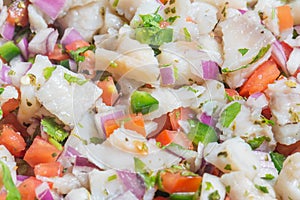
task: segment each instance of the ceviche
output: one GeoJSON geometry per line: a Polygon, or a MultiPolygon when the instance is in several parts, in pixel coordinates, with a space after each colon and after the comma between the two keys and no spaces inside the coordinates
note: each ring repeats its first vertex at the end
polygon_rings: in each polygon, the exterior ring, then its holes
{"type": "Polygon", "coordinates": [[[11,0],[0,0],[0,195],[0,199],[15,200],[85,200],[246,200],[300,200],[300,115],[300,0],[11,0]]]}

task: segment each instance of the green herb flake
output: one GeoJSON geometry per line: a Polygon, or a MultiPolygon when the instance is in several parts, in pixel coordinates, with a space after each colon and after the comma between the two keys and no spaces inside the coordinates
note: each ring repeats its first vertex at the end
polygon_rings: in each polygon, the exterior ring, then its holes
{"type": "Polygon", "coordinates": [[[117,179],[117,175],[115,174],[110,176],[107,178],[107,181],[110,182],[117,179]]]}
{"type": "Polygon", "coordinates": [[[220,200],[221,198],[219,193],[218,190],[215,190],[213,193],[209,194],[208,199],[209,200],[220,200]]]}
{"type": "Polygon", "coordinates": [[[188,138],[194,143],[192,144],[198,145],[199,141],[200,142],[205,145],[206,145],[209,143],[218,141],[218,137],[216,132],[214,128],[206,124],[202,123],[198,121],[190,120],[187,121],[189,122],[191,129],[190,127],[190,131],[188,134],[188,138]]]}
{"type": "Polygon", "coordinates": [[[91,137],[90,139],[90,143],[97,144],[101,144],[103,141],[104,140],[98,137],[91,137]]]}
{"type": "Polygon", "coordinates": [[[95,50],[95,46],[93,45],[89,45],[91,46],[87,46],[81,47],[74,51],[72,49],[70,52],[71,57],[75,60],[74,61],[78,63],[78,62],[82,62],[86,59],[85,58],[82,54],[87,51],[90,50],[94,51],[95,50]]]}
{"type": "Polygon", "coordinates": [[[43,75],[46,80],[47,80],[51,77],[52,73],[56,68],[57,67],[53,66],[51,67],[47,67],[43,69],[43,75]]]}
{"type": "Polygon", "coordinates": [[[264,141],[270,141],[270,138],[265,136],[259,136],[261,137],[256,137],[251,140],[248,140],[247,143],[251,146],[252,150],[254,150],[261,146],[264,141]]]}
{"type": "Polygon", "coordinates": [[[270,152],[270,156],[272,161],[273,162],[276,169],[277,169],[278,173],[280,173],[280,170],[281,172],[283,165],[284,160],[285,162],[286,157],[283,155],[279,153],[275,152],[270,152]]]}
{"type": "Polygon", "coordinates": [[[187,28],[185,27],[183,28],[185,39],[186,41],[191,42],[192,40],[191,39],[191,35],[187,28]]]}
{"type": "Polygon", "coordinates": [[[255,187],[259,190],[264,193],[269,193],[268,188],[265,186],[263,186],[255,184],[255,187]]]}
{"type": "Polygon", "coordinates": [[[223,168],[226,170],[232,170],[232,168],[230,164],[225,164],[227,165],[223,168]]]}
{"type": "Polygon", "coordinates": [[[147,189],[154,187],[157,178],[155,174],[154,175],[147,169],[146,164],[142,162],[139,158],[135,157],[134,158],[134,163],[135,171],[144,179],[144,183],[145,183],[147,189]]]}
{"type": "Polygon", "coordinates": [[[6,200],[21,200],[21,196],[20,193],[17,188],[12,179],[11,175],[10,170],[6,164],[2,161],[0,160],[2,178],[1,183],[2,181],[7,192],[6,200]]]}
{"type": "Polygon", "coordinates": [[[48,117],[46,117],[41,120],[41,124],[43,127],[43,131],[44,131],[52,138],[56,141],[58,142],[62,142],[68,137],[68,133],[63,129],[63,127],[55,122],[54,118],[48,117]]]}
{"type": "Polygon", "coordinates": [[[240,48],[242,49],[238,49],[238,50],[241,54],[243,56],[250,50],[246,48],[240,48]]]}
{"type": "Polygon", "coordinates": [[[4,91],[5,89],[1,87],[0,90],[0,96],[4,91]]]}
{"type": "Polygon", "coordinates": [[[226,185],[228,186],[225,186],[226,193],[230,193],[231,189],[230,185],[226,185]]]}
{"type": "Polygon", "coordinates": [[[296,39],[300,34],[298,33],[296,29],[293,30],[293,35],[292,39],[296,39]]]}
{"type": "Polygon", "coordinates": [[[71,75],[67,73],[64,73],[64,79],[68,81],[70,83],[68,84],[75,83],[81,86],[82,85],[86,83],[87,81],[88,83],[88,80],[82,79],[71,75]]]}
{"type": "Polygon", "coordinates": [[[207,191],[211,189],[215,189],[214,188],[211,182],[205,182],[206,186],[205,190],[207,190],[207,191]]]}
{"type": "Polygon", "coordinates": [[[3,117],[3,111],[0,107],[0,121],[3,117]]]}
{"type": "Polygon", "coordinates": [[[263,178],[261,179],[268,180],[273,180],[275,177],[271,174],[265,174],[265,176],[260,178],[263,178]]]}
{"type": "Polygon", "coordinates": [[[119,2],[119,0],[114,0],[113,5],[112,4],[113,8],[116,8],[119,2]]]}
{"type": "Polygon", "coordinates": [[[217,155],[217,157],[221,157],[221,156],[226,158],[228,155],[229,154],[225,151],[221,152],[220,151],[217,155]]]}
{"type": "Polygon", "coordinates": [[[53,152],[55,153],[52,153],[51,155],[53,158],[57,156],[57,153],[53,152]]]}
{"type": "Polygon", "coordinates": [[[10,70],[8,73],[9,76],[13,76],[17,74],[16,73],[14,70],[10,70]]]}
{"type": "Polygon", "coordinates": [[[166,19],[166,23],[167,21],[171,26],[176,20],[176,19],[180,17],[181,16],[171,16],[173,17],[168,17],[170,18],[166,19]]]}
{"type": "Polygon", "coordinates": [[[231,104],[222,112],[220,119],[222,126],[228,128],[230,125],[234,120],[241,110],[241,104],[237,102],[235,102],[231,104]]]}

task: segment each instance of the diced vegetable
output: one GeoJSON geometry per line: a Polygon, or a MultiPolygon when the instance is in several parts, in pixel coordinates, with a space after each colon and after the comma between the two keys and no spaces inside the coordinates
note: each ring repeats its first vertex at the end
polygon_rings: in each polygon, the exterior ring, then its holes
{"type": "Polygon", "coordinates": [[[179,107],[181,108],[176,109],[169,113],[168,114],[172,128],[172,130],[176,130],[180,129],[179,120],[184,120],[182,121],[189,119],[193,116],[194,116],[194,112],[191,109],[187,108],[179,107]]]}
{"type": "Polygon", "coordinates": [[[188,134],[188,138],[193,141],[193,142],[196,146],[200,142],[206,145],[209,143],[218,141],[218,137],[216,131],[210,126],[206,124],[199,122],[191,120],[189,120],[189,121],[191,128],[190,132],[188,134]]]}
{"type": "Polygon", "coordinates": [[[27,179],[18,186],[18,189],[21,195],[21,199],[24,200],[36,200],[35,190],[37,186],[39,186],[43,182],[39,180],[34,177],[31,177],[27,179]]]}
{"type": "Polygon", "coordinates": [[[97,86],[103,90],[101,97],[103,101],[106,105],[111,106],[114,104],[117,99],[119,95],[115,84],[113,78],[110,76],[99,82],[98,81],[97,86]]]}
{"type": "Polygon", "coordinates": [[[159,173],[159,183],[158,185],[161,190],[171,194],[181,192],[197,192],[200,188],[201,183],[202,181],[202,177],[191,172],[181,171],[173,173],[174,172],[165,171],[163,171],[159,173]]]}
{"type": "Polygon", "coordinates": [[[66,139],[69,134],[63,129],[63,127],[55,122],[54,118],[46,117],[41,120],[41,125],[43,126],[43,130],[52,138],[58,142],[62,142],[66,139]]]}
{"type": "Polygon", "coordinates": [[[156,141],[160,143],[163,146],[165,146],[173,142],[173,141],[177,134],[177,131],[163,130],[162,132],[157,135],[155,139],[156,139],[156,141]]]}
{"type": "Polygon", "coordinates": [[[154,111],[158,109],[159,104],[158,100],[151,96],[152,95],[144,91],[134,91],[132,95],[131,96],[131,108],[133,112],[134,113],[138,113],[147,114],[154,111]]]}
{"type": "Polygon", "coordinates": [[[42,163],[35,165],[34,170],[34,172],[35,176],[40,175],[38,176],[51,177],[62,176],[63,168],[63,167],[60,162],[50,162],[48,163],[42,163]]]}
{"type": "Polygon", "coordinates": [[[89,47],[90,45],[89,43],[84,40],[76,40],[71,43],[66,45],[65,47],[67,51],[72,52],[70,51],[75,51],[83,47],[89,47]]]}
{"type": "Polygon", "coordinates": [[[227,107],[225,109],[221,114],[220,121],[222,125],[223,126],[228,128],[234,120],[241,110],[241,104],[237,102],[235,102],[231,104],[227,107]]]}
{"type": "Polygon", "coordinates": [[[12,128],[7,125],[4,125],[0,137],[0,144],[2,144],[9,150],[11,154],[18,157],[22,156],[22,154],[26,147],[26,144],[23,137],[12,129],[12,128]]]}
{"type": "Polygon", "coordinates": [[[122,126],[124,126],[125,129],[127,129],[135,131],[143,136],[146,136],[144,121],[143,117],[139,114],[140,115],[133,115],[116,119],[105,120],[104,125],[105,132],[107,137],[112,134],[114,130],[121,127],[122,126]]]}
{"type": "Polygon", "coordinates": [[[46,163],[55,162],[61,151],[59,150],[53,145],[44,140],[39,137],[36,137],[33,142],[32,144],[26,152],[24,158],[24,159],[29,165],[33,167],[38,164],[42,163],[46,163]]]}
{"type": "Polygon", "coordinates": [[[157,27],[143,27],[135,29],[136,39],[137,40],[142,43],[157,46],[164,44],[162,43],[167,43],[172,41],[173,39],[173,29],[169,28],[162,29],[157,27]]]}
{"type": "Polygon", "coordinates": [[[27,25],[28,25],[28,14],[27,7],[29,3],[29,1],[27,0],[14,0],[16,1],[12,1],[8,8],[8,16],[6,20],[10,23],[13,24],[24,27],[27,25]]]}
{"type": "Polygon", "coordinates": [[[277,169],[277,170],[279,174],[283,166],[283,163],[286,158],[285,156],[276,152],[270,152],[270,156],[272,161],[273,162],[276,169],[277,169]]]}
{"type": "Polygon", "coordinates": [[[271,60],[268,60],[258,67],[243,85],[240,90],[239,92],[241,96],[243,96],[247,97],[252,94],[259,92],[261,92],[267,88],[268,84],[273,83],[280,74],[280,72],[275,62],[271,60]]]}
{"type": "Polygon", "coordinates": [[[48,55],[49,59],[57,61],[60,61],[65,60],[69,58],[69,55],[63,51],[62,47],[60,45],[56,44],[55,43],[54,49],[53,51],[48,53],[48,55]]]}
{"type": "Polygon", "coordinates": [[[19,107],[20,101],[17,99],[11,98],[13,99],[10,99],[4,103],[1,107],[3,114],[4,117],[8,115],[11,112],[15,110],[19,107]]]}
{"type": "Polygon", "coordinates": [[[8,62],[21,53],[20,49],[15,45],[13,41],[9,41],[5,43],[1,46],[0,47],[0,56],[8,62]]]}
{"type": "Polygon", "coordinates": [[[174,193],[170,195],[170,200],[194,200],[196,197],[195,193],[174,193]]]}
{"type": "Polygon", "coordinates": [[[291,7],[288,5],[285,5],[277,7],[277,12],[278,20],[279,30],[282,31],[286,30],[293,27],[294,23],[292,14],[291,13],[291,7]]]}
{"type": "Polygon", "coordinates": [[[0,174],[1,180],[1,184],[3,184],[7,192],[6,200],[21,200],[21,196],[19,190],[18,192],[17,188],[14,183],[12,179],[10,171],[7,165],[1,161],[0,160],[1,170],[0,174]]]}

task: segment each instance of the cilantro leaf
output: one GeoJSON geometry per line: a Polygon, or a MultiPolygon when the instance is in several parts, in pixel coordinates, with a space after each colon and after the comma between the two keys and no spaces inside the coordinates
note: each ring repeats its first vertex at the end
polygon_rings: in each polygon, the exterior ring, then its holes
{"type": "Polygon", "coordinates": [[[209,143],[218,141],[218,137],[216,131],[212,127],[208,125],[197,121],[197,122],[193,120],[189,120],[189,123],[191,127],[189,134],[188,132],[188,137],[196,146],[200,142],[206,145],[209,143]]]}
{"type": "Polygon", "coordinates": [[[208,197],[208,200],[220,200],[221,197],[218,191],[219,190],[215,190],[215,191],[211,193],[208,197]]]}
{"type": "Polygon", "coordinates": [[[54,118],[48,117],[46,117],[41,120],[41,125],[43,125],[43,131],[44,131],[52,138],[56,141],[58,142],[62,142],[67,138],[68,134],[63,128],[63,127],[55,122],[54,118]]]}
{"type": "Polygon", "coordinates": [[[173,29],[169,28],[166,28],[162,29],[158,27],[139,27],[141,28],[137,28],[135,31],[136,40],[144,44],[154,45],[155,46],[159,46],[163,44],[164,43],[172,42],[173,38],[173,29]]]}
{"type": "Polygon", "coordinates": [[[233,102],[235,103],[230,104],[221,114],[220,120],[223,127],[224,127],[228,128],[230,125],[234,120],[239,113],[241,109],[241,104],[237,102],[233,102]]]}
{"type": "Polygon", "coordinates": [[[141,176],[144,180],[145,184],[148,189],[154,187],[157,178],[156,175],[155,175],[148,171],[148,170],[145,163],[142,162],[139,158],[135,157],[134,156],[134,161],[135,171],[141,175],[141,176]]]}
{"type": "Polygon", "coordinates": [[[1,169],[2,173],[2,181],[7,192],[7,196],[6,199],[11,200],[21,200],[21,196],[20,193],[14,183],[11,176],[10,170],[6,164],[2,161],[0,160],[1,169]]]}
{"type": "Polygon", "coordinates": [[[51,67],[47,67],[43,69],[43,75],[46,80],[47,80],[51,77],[52,73],[56,68],[57,67],[53,66],[51,67]]]}
{"type": "Polygon", "coordinates": [[[67,80],[71,85],[71,83],[75,83],[79,85],[82,85],[86,83],[87,81],[87,80],[76,77],[71,75],[67,73],[64,73],[64,77],[66,81],[67,80]]]}
{"type": "Polygon", "coordinates": [[[264,141],[268,141],[266,142],[270,141],[270,138],[265,136],[260,136],[262,137],[256,137],[251,140],[248,140],[247,143],[251,146],[252,150],[254,150],[261,146],[261,145],[264,141]]]}
{"type": "Polygon", "coordinates": [[[189,42],[191,42],[191,35],[187,28],[185,26],[183,29],[185,37],[185,40],[189,42]]]}
{"type": "Polygon", "coordinates": [[[265,176],[260,178],[263,178],[261,179],[268,180],[273,180],[275,177],[271,174],[265,174],[265,176]]]}
{"type": "Polygon", "coordinates": [[[255,184],[255,187],[259,190],[264,193],[269,193],[268,188],[265,186],[263,186],[255,184]]]}
{"type": "Polygon", "coordinates": [[[74,61],[78,63],[78,62],[82,62],[86,59],[85,58],[82,54],[87,51],[90,50],[94,50],[95,48],[95,46],[93,45],[89,45],[91,46],[86,46],[79,48],[78,49],[74,51],[75,50],[70,51],[70,53],[71,57],[75,60],[74,61]]]}
{"type": "Polygon", "coordinates": [[[275,152],[270,152],[270,156],[272,161],[273,162],[276,169],[277,169],[277,170],[279,174],[282,169],[283,165],[283,163],[286,158],[285,156],[279,153],[275,152]]]}
{"type": "Polygon", "coordinates": [[[243,56],[250,50],[246,48],[240,48],[242,49],[238,49],[238,50],[241,54],[243,56]]]}

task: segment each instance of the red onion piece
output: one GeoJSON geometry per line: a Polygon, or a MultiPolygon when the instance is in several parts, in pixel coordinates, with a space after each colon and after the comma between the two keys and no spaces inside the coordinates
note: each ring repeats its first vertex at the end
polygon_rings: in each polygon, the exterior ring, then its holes
{"type": "Polygon", "coordinates": [[[138,199],[143,199],[146,189],[144,182],[144,181],[140,175],[139,174],[127,171],[117,171],[117,174],[126,189],[133,193],[138,199]]]}
{"type": "Polygon", "coordinates": [[[53,32],[49,34],[47,41],[47,52],[53,52],[54,48],[58,38],[59,34],[57,30],[53,31],[53,32]]]}
{"type": "Polygon", "coordinates": [[[249,97],[256,99],[262,95],[264,93],[258,92],[257,93],[251,94],[249,97]]]}
{"type": "Polygon", "coordinates": [[[4,39],[8,40],[12,40],[14,35],[15,27],[15,26],[7,22],[5,22],[2,27],[1,30],[1,35],[4,39]]]}
{"type": "Polygon", "coordinates": [[[174,68],[171,66],[167,67],[164,67],[160,68],[160,73],[162,84],[167,85],[173,84],[175,83],[175,79],[174,68]]]}
{"type": "Polygon", "coordinates": [[[279,41],[276,40],[272,45],[272,57],[275,61],[282,69],[287,75],[289,74],[286,66],[287,58],[285,54],[282,46],[279,41]]]}
{"type": "Polygon", "coordinates": [[[26,37],[23,37],[17,44],[17,45],[19,48],[24,59],[27,60],[29,56],[28,45],[28,41],[26,37]]]}
{"type": "Polygon", "coordinates": [[[47,183],[45,182],[43,182],[43,183],[36,187],[35,191],[36,195],[39,200],[54,200],[53,196],[52,195],[49,187],[47,183]]]}
{"type": "Polygon", "coordinates": [[[119,111],[115,111],[108,113],[102,113],[100,116],[100,122],[101,128],[104,134],[105,132],[106,134],[104,126],[105,121],[109,120],[116,119],[123,117],[125,115],[123,110],[117,110],[119,111]]]}
{"type": "Polygon", "coordinates": [[[210,126],[214,125],[214,121],[212,117],[208,115],[204,112],[199,116],[199,121],[210,126]]]}
{"type": "Polygon", "coordinates": [[[248,10],[239,9],[238,10],[242,15],[246,13],[247,11],[248,10]]]}
{"type": "Polygon", "coordinates": [[[69,60],[69,66],[71,71],[76,72],[77,72],[78,69],[77,64],[74,60],[70,59],[69,60]]]}
{"type": "Polygon", "coordinates": [[[2,67],[0,71],[0,81],[4,84],[11,84],[12,82],[11,77],[8,75],[10,70],[12,69],[8,66],[4,64],[2,64],[2,67]]]}
{"type": "Polygon", "coordinates": [[[67,157],[75,157],[73,158],[80,156],[81,155],[77,150],[70,146],[67,146],[65,152],[64,156],[67,157]]]}
{"type": "Polygon", "coordinates": [[[80,156],[76,156],[75,163],[74,162],[73,172],[76,171],[85,172],[87,173],[93,170],[94,169],[98,169],[98,167],[87,159],[87,158],[80,156]]]}
{"type": "Polygon", "coordinates": [[[23,182],[25,180],[29,178],[29,176],[21,175],[17,175],[17,181],[23,182]]]}
{"type": "Polygon", "coordinates": [[[84,40],[84,39],[81,35],[75,28],[71,27],[70,27],[66,29],[65,30],[60,42],[61,42],[62,46],[63,44],[64,46],[69,44],[77,40],[84,40]]]}
{"type": "Polygon", "coordinates": [[[66,0],[33,0],[32,3],[36,6],[42,11],[46,14],[53,20],[55,20],[58,16],[59,14],[63,9],[66,2],[66,0]]]}
{"type": "Polygon", "coordinates": [[[204,79],[209,80],[207,79],[212,79],[217,80],[219,75],[219,67],[217,63],[213,61],[202,61],[203,77],[204,79]]]}

